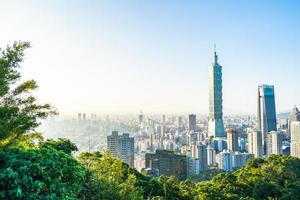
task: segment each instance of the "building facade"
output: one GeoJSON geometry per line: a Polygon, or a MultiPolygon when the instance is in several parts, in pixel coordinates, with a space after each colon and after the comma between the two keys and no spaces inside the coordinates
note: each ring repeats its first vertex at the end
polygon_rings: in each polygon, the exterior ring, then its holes
{"type": "Polygon", "coordinates": [[[227,143],[225,138],[214,138],[213,141],[213,148],[218,152],[220,152],[224,150],[225,149],[227,149],[227,143]]]}
{"type": "Polygon", "coordinates": [[[129,137],[129,134],[127,133],[123,133],[123,135],[118,135],[118,132],[116,131],[112,131],[112,135],[108,136],[107,137],[107,148],[110,153],[113,157],[120,158],[123,162],[127,163],[130,167],[134,167],[134,139],[133,137],[129,137]]]}
{"type": "Polygon", "coordinates": [[[202,171],[208,170],[207,152],[207,148],[206,145],[202,144],[199,144],[197,147],[198,152],[199,166],[199,170],[202,171]]]}
{"type": "Polygon", "coordinates": [[[247,164],[248,160],[254,157],[254,154],[246,153],[236,152],[235,151],[232,155],[233,168],[239,168],[243,167],[247,164]]]}
{"type": "Polygon", "coordinates": [[[191,130],[195,131],[196,129],[196,115],[194,114],[190,114],[188,117],[188,126],[189,130],[191,130]]]}
{"type": "Polygon", "coordinates": [[[282,148],[283,134],[281,132],[275,131],[271,131],[271,132],[267,134],[267,139],[266,143],[267,147],[267,154],[265,155],[270,155],[274,154],[279,155],[283,153],[282,148]]]}
{"type": "Polygon", "coordinates": [[[150,168],[157,169],[159,173],[159,175],[174,176],[181,180],[185,180],[187,177],[187,157],[184,155],[178,155],[173,152],[174,151],[162,150],[156,150],[156,152],[154,153],[146,153],[145,156],[145,166],[146,168],[150,168]]]}
{"type": "Polygon", "coordinates": [[[262,136],[260,131],[255,131],[253,130],[248,132],[248,152],[254,154],[255,157],[257,158],[261,158],[263,155],[262,140],[262,136]]]}
{"type": "Polygon", "coordinates": [[[227,131],[227,146],[228,150],[233,151],[239,151],[239,148],[238,135],[237,131],[232,128],[228,128],[227,131]]]}
{"type": "Polygon", "coordinates": [[[291,156],[297,157],[300,158],[300,122],[291,122],[291,128],[290,126],[291,134],[291,156]]]}
{"type": "Polygon", "coordinates": [[[295,106],[292,111],[290,115],[289,122],[289,138],[291,134],[291,123],[293,122],[300,121],[300,113],[297,107],[295,106]]]}
{"type": "Polygon", "coordinates": [[[233,171],[233,164],[231,152],[227,150],[225,150],[216,155],[216,161],[218,165],[218,168],[228,172],[233,171]]]}
{"type": "Polygon", "coordinates": [[[214,148],[209,145],[207,148],[207,160],[208,166],[215,166],[216,162],[216,152],[214,148]]]}
{"type": "Polygon", "coordinates": [[[187,176],[190,177],[197,175],[199,175],[200,170],[199,167],[199,160],[198,158],[188,157],[187,156],[188,161],[187,162],[187,166],[188,164],[187,169],[188,171],[187,176]]]}
{"type": "Polygon", "coordinates": [[[108,136],[107,137],[107,148],[111,155],[112,156],[117,158],[118,156],[118,142],[119,138],[118,131],[112,131],[112,134],[108,136]]]}

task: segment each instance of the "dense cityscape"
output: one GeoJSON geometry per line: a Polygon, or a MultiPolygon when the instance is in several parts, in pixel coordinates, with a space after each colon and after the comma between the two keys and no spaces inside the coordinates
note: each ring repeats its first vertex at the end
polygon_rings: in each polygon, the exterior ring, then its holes
{"type": "Polygon", "coordinates": [[[143,171],[149,175],[155,177],[162,175],[175,176],[181,180],[188,178],[195,178],[203,172],[220,169],[229,172],[233,171],[246,165],[247,161],[252,158],[264,158],[274,154],[290,155],[300,157],[300,113],[296,106],[288,113],[276,114],[275,93],[274,86],[263,84],[257,86],[257,99],[252,99],[257,101],[257,116],[229,116],[223,117],[222,94],[222,67],[218,62],[218,56],[215,49],[212,65],[209,69],[209,117],[199,116],[195,114],[183,115],[144,115],[141,110],[140,115],[98,116],[94,113],[88,114],[79,112],[77,118],[68,118],[63,120],[55,119],[48,120],[43,127],[46,137],[48,132],[57,133],[57,137],[68,137],[77,144],[81,151],[94,151],[105,149],[114,157],[121,159],[131,167],[135,168],[139,171],[143,171]]]}
{"type": "Polygon", "coordinates": [[[58,0],[1,0],[0,5],[1,30],[0,35],[0,200],[300,200],[300,92],[299,88],[300,22],[300,1],[294,0],[285,1],[263,0],[242,1],[234,0],[147,0],[78,0],[74,1],[58,0]]]}

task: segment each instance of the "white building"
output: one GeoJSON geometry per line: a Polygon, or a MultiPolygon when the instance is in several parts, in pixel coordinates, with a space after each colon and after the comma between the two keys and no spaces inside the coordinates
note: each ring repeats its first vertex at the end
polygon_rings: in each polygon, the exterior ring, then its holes
{"type": "Polygon", "coordinates": [[[232,155],[232,162],[233,168],[239,168],[243,167],[247,164],[248,160],[254,157],[254,154],[247,153],[235,152],[232,155]]]}
{"type": "Polygon", "coordinates": [[[134,167],[134,139],[133,137],[129,137],[129,134],[127,133],[123,133],[123,135],[118,135],[118,133],[117,131],[113,131],[112,134],[113,135],[107,136],[107,148],[113,157],[116,157],[121,159],[131,167],[134,167]]]}
{"type": "Polygon", "coordinates": [[[271,132],[267,134],[266,143],[266,153],[267,155],[278,154],[276,155],[282,154],[282,143],[283,137],[282,133],[281,133],[277,131],[271,131],[271,132]]]}
{"type": "Polygon", "coordinates": [[[291,123],[290,131],[291,133],[291,156],[297,157],[300,158],[300,122],[298,121],[294,121],[292,122],[291,123]]]}
{"type": "Polygon", "coordinates": [[[254,154],[255,157],[257,158],[261,158],[263,154],[262,141],[262,135],[260,131],[254,131],[252,130],[248,132],[248,152],[254,154]]]}
{"type": "Polygon", "coordinates": [[[231,154],[232,154],[231,152],[227,150],[223,150],[222,152],[216,155],[216,161],[218,165],[218,169],[219,168],[225,171],[230,172],[228,171],[233,171],[233,163],[231,154]]]}
{"type": "Polygon", "coordinates": [[[216,163],[216,151],[209,145],[207,148],[207,160],[208,166],[214,166],[216,163]]]}

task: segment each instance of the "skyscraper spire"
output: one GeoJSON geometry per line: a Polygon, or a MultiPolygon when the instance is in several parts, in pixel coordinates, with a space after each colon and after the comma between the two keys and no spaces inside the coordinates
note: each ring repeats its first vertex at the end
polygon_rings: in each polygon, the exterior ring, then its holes
{"type": "Polygon", "coordinates": [[[214,55],[213,64],[217,64],[218,62],[218,57],[216,51],[216,44],[214,44],[214,55]]]}

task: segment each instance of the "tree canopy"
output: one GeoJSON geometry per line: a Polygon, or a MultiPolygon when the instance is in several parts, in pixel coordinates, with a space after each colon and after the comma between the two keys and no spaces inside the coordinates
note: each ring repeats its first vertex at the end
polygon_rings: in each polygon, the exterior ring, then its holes
{"type": "Polygon", "coordinates": [[[27,150],[14,148],[10,148],[0,152],[0,198],[3,199],[78,199],[78,196],[82,188],[82,181],[84,180],[85,172],[84,167],[77,162],[74,158],[62,151],[55,150],[54,148],[45,148],[43,147],[38,149],[31,149],[27,150]]]}
{"type": "Polygon", "coordinates": [[[39,119],[44,119],[51,114],[56,114],[56,111],[48,104],[39,104],[36,98],[30,93],[38,88],[36,81],[33,80],[21,81],[21,75],[19,71],[20,65],[24,59],[24,51],[30,47],[30,42],[15,42],[12,46],[8,46],[4,50],[0,49],[0,147],[1,149],[16,145],[23,140],[26,134],[30,134],[34,129],[40,125],[39,119]]]}

